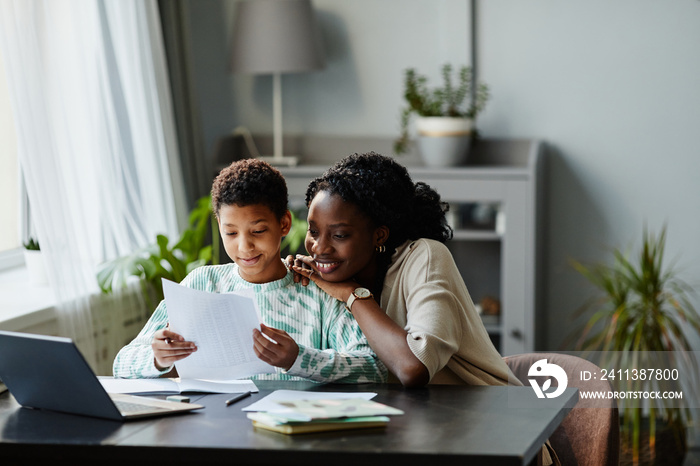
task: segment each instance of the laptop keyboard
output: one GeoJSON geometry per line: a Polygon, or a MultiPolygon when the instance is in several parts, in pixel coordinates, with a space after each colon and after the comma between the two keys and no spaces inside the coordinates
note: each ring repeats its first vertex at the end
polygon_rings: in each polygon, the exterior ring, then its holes
{"type": "Polygon", "coordinates": [[[128,414],[132,414],[145,411],[150,412],[170,411],[166,408],[160,407],[147,405],[119,400],[114,400],[115,404],[121,413],[125,415],[128,414]]]}

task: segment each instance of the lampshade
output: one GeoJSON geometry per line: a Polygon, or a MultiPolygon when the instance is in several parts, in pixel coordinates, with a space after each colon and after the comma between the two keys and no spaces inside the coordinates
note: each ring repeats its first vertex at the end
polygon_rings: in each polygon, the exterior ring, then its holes
{"type": "Polygon", "coordinates": [[[319,38],[319,32],[310,0],[248,0],[239,2],[234,24],[232,56],[232,71],[259,74],[288,73],[301,72],[324,68],[324,59],[319,38]]]}

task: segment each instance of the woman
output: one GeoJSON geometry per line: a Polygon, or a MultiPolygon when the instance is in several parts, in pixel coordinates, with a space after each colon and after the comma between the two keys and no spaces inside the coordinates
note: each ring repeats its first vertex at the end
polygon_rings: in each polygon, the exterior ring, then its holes
{"type": "MultiPolygon", "coordinates": [[[[306,193],[309,226],[304,246],[311,256],[297,256],[293,268],[303,280],[310,279],[329,294],[345,303],[369,341],[371,347],[394,376],[405,386],[420,386],[430,383],[464,383],[476,385],[521,385],[509,369],[492,343],[476,310],[451,254],[443,243],[453,235],[445,219],[446,203],[440,201],[438,193],[424,183],[414,183],[405,167],[388,157],[371,152],[348,156],[310,183],[306,193]]],[[[548,441],[538,454],[537,465],[561,464],[548,441]]]]}
{"type": "Polygon", "coordinates": [[[404,386],[420,386],[429,383],[464,383],[478,385],[505,385],[516,380],[492,343],[476,310],[450,252],[443,243],[453,234],[445,219],[446,205],[435,191],[424,183],[414,183],[405,167],[390,158],[374,153],[347,156],[310,184],[306,194],[309,227],[305,242],[309,256],[298,256],[293,269],[303,277],[309,278],[329,294],[346,303],[378,356],[404,386]]]}

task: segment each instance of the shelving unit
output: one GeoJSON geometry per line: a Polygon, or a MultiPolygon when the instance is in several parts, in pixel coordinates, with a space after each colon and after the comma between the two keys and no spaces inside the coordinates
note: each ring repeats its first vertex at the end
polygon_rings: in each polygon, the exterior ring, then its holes
{"type": "Polygon", "coordinates": [[[484,231],[461,229],[455,229],[453,235],[453,241],[501,241],[501,235],[493,231],[484,231]]]}
{"type": "MultiPolygon", "coordinates": [[[[534,351],[542,337],[538,323],[539,295],[538,246],[538,228],[541,212],[542,142],[534,140],[512,140],[484,139],[473,145],[467,166],[441,169],[407,165],[414,181],[424,181],[438,191],[443,200],[462,211],[464,206],[486,204],[496,206],[500,220],[475,227],[464,221],[464,215],[450,216],[454,223],[454,238],[447,243],[475,303],[480,303],[484,297],[490,296],[500,301],[500,316],[483,316],[486,328],[503,356],[534,351]]],[[[303,200],[308,182],[326,170],[327,165],[303,165],[297,167],[280,169],[287,181],[291,205],[299,205],[303,200]]]]}

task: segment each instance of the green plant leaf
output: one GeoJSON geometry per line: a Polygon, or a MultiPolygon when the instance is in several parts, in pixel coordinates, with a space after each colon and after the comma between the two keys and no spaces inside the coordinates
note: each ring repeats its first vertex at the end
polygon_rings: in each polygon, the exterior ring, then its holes
{"type": "MultiPolygon", "coordinates": [[[[194,268],[212,262],[214,258],[212,243],[216,245],[217,252],[219,247],[218,230],[211,206],[210,195],[199,199],[189,218],[189,228],[185,229],[176,243],[172,246],[169,238],[164,235],[157,235],[154,244],[137,250],[130,254],[112,260],[100,265],[97,272],[97,282],[103,292],[108,293],[119,287],[124,287],[132,275],[142,280],[142,292],[147,302],[152,303],[152,293],[158,300],[162,299],[162,278],[179,282],[194,268]],[[212,244],[204,244],[207,239],[211,239],[212,244]]],[[[218,256],[214,263],[218,263],[218,256]]]]}
{"type": "Polygon", "coordinates": [[[140,277],[144,276],[144,271],[149,269],[148,257],[152,248],[148,247],[137,250],[134,254],[118,258],[100,265],[97,272],[97,281],[99,286],[102,291],[107,293],[111,292],[115,289],[123,288],[127,285],[129,277],[133,276],[140,277]]]}
{"type": "MultiPolygon", "coordinates": [[[[700,334],[700,316],[693,306],[689,296],[695,290],[679,279],[674,267],[664,265],[666,227],[656,236],[645,227],[642,236],[642,246],[633,255],[613,248],[609,263],[587,265],[571,260],[571,264],[596,290],[597,296],[588,300],[575,314],[577,319],[585,318],[588,311],[593,313],[572,333],[578,336],[575,348],[586,351],[603,351],[623,355],[618,364],[607,367],[676,367],[693,380],[692,387],[698,386],[700,379],[697,369],[699,365],[688,339],[689,332],[700,334]],[[677,355],[681,356],[672,361],[654,361],[655,355],[677,355]]],[[[650,427],[652,439],[656,430],[655,419],[663,419],[664,423],[679,432],[692,421],[692,413],[688,408],[676,407],[667,400],[651,400],[648,406],[652,419],[650,427]]],[[[641,400],[625,400],[621,408],[624,430],[632,442],[634,454],[638,456],[641,415],[641,400]]],[[[639,380],[631,384],[634,391],[669,388],[665,381],[639,380]]]]}
{"type": "Polygon", "coordinates": [[[307,222],[303,219],[294,211],[290,210],[292,221],[289,233],[281,240],[281,251],[287,250],[289,254],[295,254],[300,249],[304,242],[308,228],[307,222]]]}
{"type": "Polygon", "coordinates": [[[32,237],[30,237],[27,242],[23,242],[23,245],[26,250],[36,250],[36,251],[40,250],[40,246],[38,240],[32,237]]]}
{"type": "Polygon", "coordinates": [[[207,260],[203,259],[201,259],[196,261],[188,263],[186,266],[186,274],[188,274],[194,270],[195,269],[199,267],[207,264],[207,260]]]}

